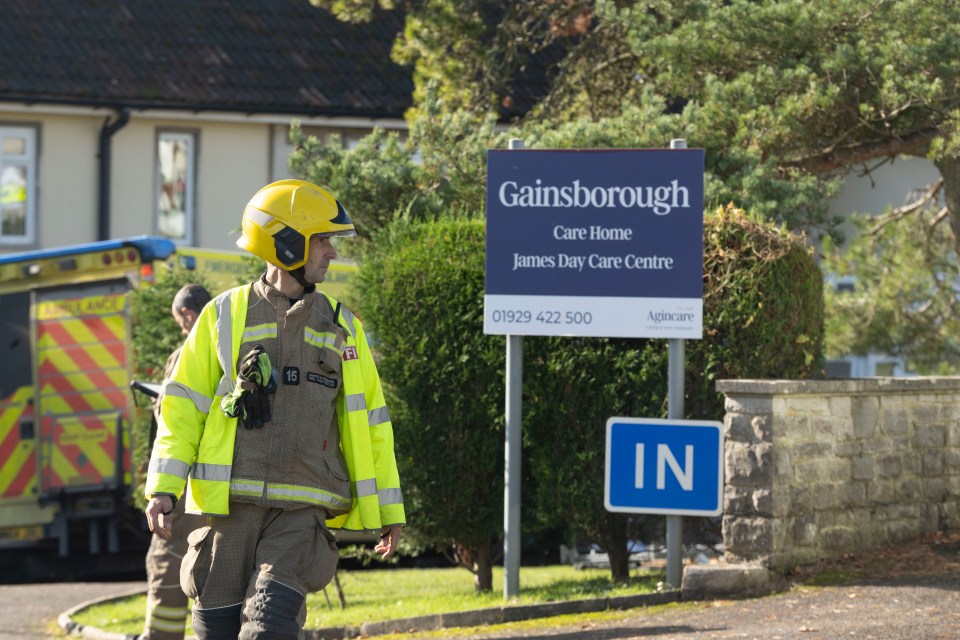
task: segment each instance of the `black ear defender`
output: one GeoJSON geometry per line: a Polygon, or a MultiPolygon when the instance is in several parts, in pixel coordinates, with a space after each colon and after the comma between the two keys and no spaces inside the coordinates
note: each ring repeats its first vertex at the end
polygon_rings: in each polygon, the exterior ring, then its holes
{"type": "Polygon", "coordinates": [[[287,226],[273,235],[277,259],[286,266],[290,266],[304,260],[306,244],[304,236],[296,230],[287,226]]]}

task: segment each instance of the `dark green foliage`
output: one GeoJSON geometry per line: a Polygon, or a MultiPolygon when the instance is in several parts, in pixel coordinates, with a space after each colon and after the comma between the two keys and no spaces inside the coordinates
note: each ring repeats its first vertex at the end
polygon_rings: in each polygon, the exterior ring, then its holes
{"type": "MultiPolygon", "coordinates": [[[[375,237],[359,278],[360,310],[376,340],[393,419],[411,533],[428,544],[479,549],[502,532],[504,339],[482,334],[484,236],[482,220],[442,218],[434,223],[418,223],[402,217],[375,237]]],[[[668,345],[664,340],[527,337],[524,343],[524,505],[537,514],[525,527],[565,525],[597,542],[623,564],[615,578],[626,577],[626,539],[651,540],[663,519],[653,517],[628,519],[603,509],[604,427],[609,416],[667,418],[668,345]]],[[[743,377],[804,378],[820,371],[823,330],[822,278],[802,240],[769,224],[751,221],[743,212],[728,206],[705,219],[704,340],[686,341],[685,417],[699,419],[722,420],[722,396],[714,390],[717,379],[743,377]]]]}
{"type": "Polygon", "coordinates": [[[704,222],[704,340],[687,342],[687,415],[701,419],[721,420],[723,415],[722,397],[714,390],[717,379],[776,378],[797,379],[820,376],[823,365],[824,326],[823,277],[809,249],[800,238],[778,227],[751,218],[741,210],[729,205],[707,216],[704,222]]]}
{"type": "MultiPolygon", "coordinates": [[[[525,500],[533,500],[540,524],[565,523],[576,533],[598,543],[613,557],[618,552],[624,555],[622,568],[611,562],[613,577],[618,580],[626,579],[626,518],[604,511],[605,422],[610,416],[666,417],[667,351],[664,341],[622,339],[553,337],[525,339],[524,404],[525,453],[534,482],[523,485],[525,500]]],[[[634,532],[634,537],[650,541],[649,532],[634,532]]]]}
{"type": "MultiPolygon", "coordinates": [[[[525,373],[525,423],[527,453],[532,469],[537,515],[544,522],[567,522],[580,534],[598,542],[610,555],[614,579],[627,578],[625,544],[628,537],[649,540],[662,517],[633,518],[628,532],[626,516],[608,514],[603,507],[605,423],[610,416],[666,418],[668,414],[668,346],[665,340],[527,338],[528,367],[525,373]],[[618,556],[625,563],[618,569],[615,565],[618,556]]],[[[731,378],[803,378],[819,374],[822,365],[823,321],[822,278],[811,254],[800,239],[767,223],[751,221],[742,211],[729,206],[704,219],[704,339],[685,341],[685,417],[690,419],[723,420],[723,397],[715,390],[716,380],[731,378]]]]}
{"type": "Polygon", "coordinates": [[[504,338],[483,335],[484,227],[482,219],[443,218],[427,225],[402,218],[376,235],[358,279],[359,312],[372,336],[394,426],[396,447],[408,517],[408,534],[424,543],[446,548],[452,543],[459,562],[472,569],[486,555],[502,528],[504,425],[503,402],[504,338]]]}
{"type": "Polygon", "coordinates": [[[446,181],[440,180],[431,182],[431,178],[414,158],[415,149],[402,141],[396,132],[386,132],[378,129],[362,139],[354,149],[343,149],[339,136],[334,136],[326,145],[313,137],[305,136],[295,123],[291,130],[291,139],[295,148],[289,160],[291,171],[309,181],[328,189],[341,201],[352,217],[361,238],[367,239],[389,221],[398,209],[415,212],[420,216],[431,217],[439,210],[438,190],[445,188],[446,181]]]}

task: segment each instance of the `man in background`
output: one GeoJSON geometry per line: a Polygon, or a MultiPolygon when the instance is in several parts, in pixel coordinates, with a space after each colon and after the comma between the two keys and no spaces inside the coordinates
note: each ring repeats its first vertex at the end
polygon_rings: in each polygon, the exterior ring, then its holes
{"type": "MultiPolygon", "coordinates": [[[[187,537],[191,531],[205,523],[205,517],[184,512],[185,501],[178,501],[171,515],[177,525],[171,538],[166,540],[157,535],[153,535],[146,559],[148,586],[144,632],[140,635],[140,640],[183,640],[188,610],[188,599],[180,587],[180,566],[188,546],[187,537]]],[[[196,284],[187,284],[180,289],[173,299],[171,313],[184,335],[188,335],[203,308],[211,299],[211,295],[203,286],[196,284]]],[[[169,378],[183,345],[168,356],[163,373],[163,381],[169,378]]],[[[155,418],[159,419],[160,397],[154,405],[155,418]]]]}

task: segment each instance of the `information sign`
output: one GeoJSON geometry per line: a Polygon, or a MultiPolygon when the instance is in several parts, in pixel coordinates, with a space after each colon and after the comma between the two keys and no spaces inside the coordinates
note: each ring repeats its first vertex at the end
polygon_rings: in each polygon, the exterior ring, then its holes
{"type": "Polygon", "coordinates": [[[722,513],[723,484],[723,440],[721,423],[713,421],[669,420],[613,417],[607,421],[604,504],[607,511],[618,512],[698,516],[714,516],[722,513]]]}
{"type": "Polygon", "coordinates": [[[671,338],[702,338],[703,186],[704,153],[702,149],[649,150],[488,150],[486,274],[484,332],[490,334],[671,338]]]}

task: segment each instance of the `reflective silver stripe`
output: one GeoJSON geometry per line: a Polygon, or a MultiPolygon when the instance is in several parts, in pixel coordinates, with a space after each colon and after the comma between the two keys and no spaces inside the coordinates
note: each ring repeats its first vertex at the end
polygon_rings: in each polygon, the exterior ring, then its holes
{"type": "Polygon", "coordinates": [[[296,501],[340,507],[347,507],[352,502],[346,498],[318,488],[294,485],[267,484],[266,497],[270,499],[296,501]]]}
{"type": "Polygon", "coordinates": [[[256,480],[234,479],[230,481],[230,491],[231,495],[236,495],[253,496],[258,497],[263,495],[264,487],[264,482],[256,480]]]}
{"type": "Polygon", "coordinates": [[[278,334],[277,323],[268,323],[245,328],[242,337],[242,343],[251,342],[259,339],[268,338],[276,338],[278,334]]]}
{"type": "Polygon", "coordinates": [[[217,314],[216,327],[218,337],[217,348],[217,353],[221,368],[225,375],[231,375],[233,371],[233,363],[231,362],[232,352],[232,320],[231,299],[232,295],[222,295],[216,299],[216,310],[217,314]]]}
{"type": "Polygon", "coordinates": [[[354,339],[356,339],[356,331],[354,325],[354,320],[355,316],[350,310],[345,307],[341,306],[341,317],[343,318],[345,327],[349,332],[354,339]]]}
{"type": "Polygon", "coordinates": [[[179,607],[175,607],[156,605],[150,609],[150,613],[170,619],[183,619],[185,620],[187,612],[187,606],[179,607]]]}
{"type": "Polygon", "coordinates": [[[365,396],[363,393],[347,395],[345,399],[346,403],[346,407],[348,412],[352,411],[365,410],[366,406],[365,396]]]}
{"type": "Polygon", "coordinates": [[[187,387],[183,384],[169,378],[163,387],[163,393],[165,396],[186,398],[191,401],[199,412],[206,414],[209,413],[212,403],[212,399],[202,394],[187,387]]]}
{"type": "Polygon", "coordinates": [[[221,397],[232,391],[235,386],[235,382],[225,374],[221,378],[220,382],[216,391],[216,395],[221,397]]]}
{"type": "Polygon", "coordinates": [[[403,503],[401,491],[399,488],[392,488],[390,489],[383,489],[378,491],[378,499],[380,505],[399,504],[403,503]]]}
{"type": "Polygon", "coordinates": [[[229,481],[231,474],[231,465],[216,464],[210,463],[198,463],[193,464],[191,475],[194,480],[219,481],[229,481]]]}
{"type": "Polygon", "coordinates": [[[154,611],[148,615],[148,626],[151,630],[172,633],[183,633],[186,621],[186,609],[185,607],[181,615],[163,615],[158,611],[154,611]],[[164,619],[166,618],[175,618],[173,619],[164,619]]]}
{"type": "Polygon", "coordinates": [[[341,352],[336,348],[336,335],[330,332],[318,332],[308,327],[304,327],[304,336],[305,342],[314,346],[321,348],[329,348],[339,353],[341,352]]]}
{"type": "Polygon", "coordinates": [[[357,498],[360,498],[377,495],[377,487],[375,479],[366,479],[368,480],[363,480],[352,483],[351,487],[352,495],[357,498]]]}
{"type": "Polygon", "coordinates": [[[372,410],[368,414],[368,426],[375,426],[390,421],[390,417],[386,405],[372,410]]]}
{"type": "Polygon", "coordinates": [[[178,460],[170,458],[159,458],[150,460],[148,471],[149,474],[162,473],[172,475],[186,479],[191,467],[188,464],[178,460]]]}
{"type": "Polygon", "coordinates": [[[255,207],[249,207],[244,211],[244,215],[260,226],[264,228],[274,220],[275,218],[255,207]]]}

